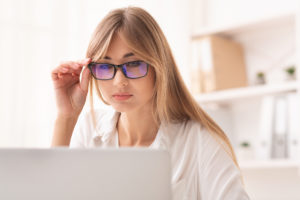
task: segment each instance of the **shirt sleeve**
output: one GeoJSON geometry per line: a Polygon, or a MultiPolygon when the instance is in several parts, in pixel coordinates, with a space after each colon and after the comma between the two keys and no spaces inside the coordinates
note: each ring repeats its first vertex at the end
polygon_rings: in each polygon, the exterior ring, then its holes
{"type": "Polygon", "coordinates": [[[205,200],[249,200],[249,197],[244,188],[241,177],[241,173],[229,155],[225,151],[222,147],[208,131],[204,131],[201,135],[198,163],[199,177],[198,176],[199,186],[199,191],[198,196],[205,200]]]}

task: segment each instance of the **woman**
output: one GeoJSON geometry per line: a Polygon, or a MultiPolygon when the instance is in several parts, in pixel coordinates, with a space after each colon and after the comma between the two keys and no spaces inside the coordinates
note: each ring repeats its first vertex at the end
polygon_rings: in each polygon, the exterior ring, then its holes
{"type": "Polygon", "coordinates": [[[98,25],[91,39],[87,52],[87,59],[75,62],[68,62],[62,63],[52,71],[52,77],[55,89],[58,112],[57,118],[55,123],[52,146],[69,145],[73,147],[110,147],[133,146],[146,146],[150,148],[164,148],[170,152],[172,164],[172,182],[174,199],[222,199],[235,200],[249,199],[243,187],[242,178],[233,149],[227,137],[219,127],[199,106],[187,89],[180,75],[169,46],[165,37],[157,23],[145,10],[135,7],[112,10],[98,25]],[[104,102],[115,110],[93,110],[93,96],[94,86],[98,95],[104,102]],[[84,115],[80,115],[90,88],[91,112],[84,115]],[[81,79],[78,77],[82,71],[81,79]]]}

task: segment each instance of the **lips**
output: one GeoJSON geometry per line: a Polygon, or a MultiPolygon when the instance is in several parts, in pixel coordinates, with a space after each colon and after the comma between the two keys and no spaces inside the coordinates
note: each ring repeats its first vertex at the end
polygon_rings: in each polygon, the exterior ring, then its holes
{"type": "Polygon", "coordinates": [[[113,94],[113,98],[116,100],[126,100],[132,97],[134,95],[132,95],[128,93],[116,93],[118,94],[113,94]]]}

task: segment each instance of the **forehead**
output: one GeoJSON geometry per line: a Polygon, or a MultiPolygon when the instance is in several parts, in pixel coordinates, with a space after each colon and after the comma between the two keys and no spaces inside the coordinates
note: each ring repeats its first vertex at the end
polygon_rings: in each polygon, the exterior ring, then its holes
{"type": "Polygon", "coordinates": [[[113,60],[116,60],[131,57],[135,55],[132,53],[132,49],[130,48],[129,47],[125,41],[124,41],[123,37],[120,36],[121,33],[115,33],[113,37],[108,48],[106,53],[105,58],[109,58],[113,60]]]}

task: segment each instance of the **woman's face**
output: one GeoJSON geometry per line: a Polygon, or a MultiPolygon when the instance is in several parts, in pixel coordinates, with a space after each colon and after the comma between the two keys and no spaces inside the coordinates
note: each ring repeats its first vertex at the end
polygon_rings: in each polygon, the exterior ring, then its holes
{"type": "MultiPolygon", "coordinates": [[[[114,78],[111,80],[98,80],[98,84],[102,94],[104,98],[116,111],[121,112],[129,112],[140,109],[147,109],[151,104],[153,94],[154,90],[155,78],[155,73],[153,68],[149,66],[147,75],[144,77],[136,79],[130,79],[126,78],[119,68],[116,73],[114,78]]],[[[133,54],[131,50],[121,38],[119,34],[115,34],[108,49],[107,53],[103,60],[99,61],[102,62],[109,63],[117,65],[132,61],[141,60],[137,56],[133,54]]]]}

